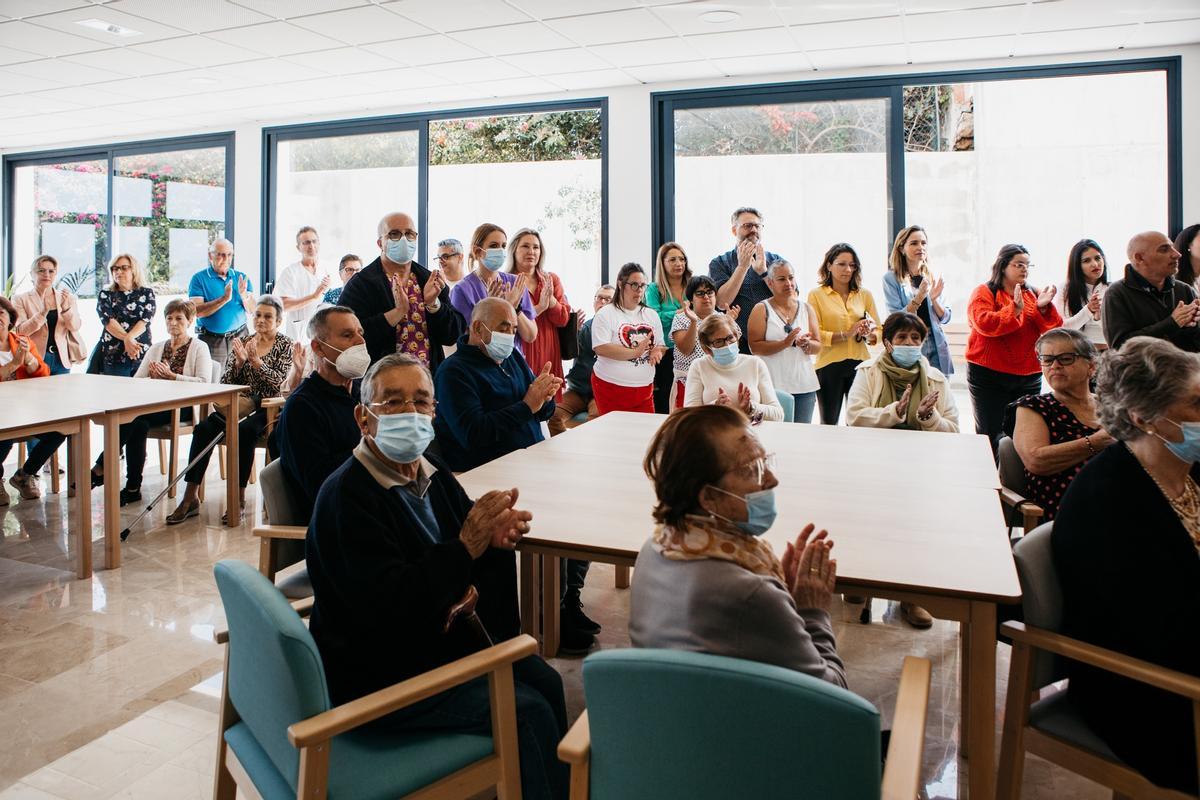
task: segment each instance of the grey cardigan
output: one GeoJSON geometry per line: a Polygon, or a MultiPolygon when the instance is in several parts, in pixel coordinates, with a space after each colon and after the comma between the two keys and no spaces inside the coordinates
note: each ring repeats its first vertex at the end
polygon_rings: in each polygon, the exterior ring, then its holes
{"type": "Polygon", "coordinates": [[[667,560],[654,548],[652,540],[645,543],[638,556],[632,581],[629,632],[634,647],[676,649],[734,657],[786,667],[846,688],[845,668],[837,650],[829,613],[820,609],[797,610],[792,596],[778,579],[762,577],[732,562],[713,559],[686,561],[667,560]]]}

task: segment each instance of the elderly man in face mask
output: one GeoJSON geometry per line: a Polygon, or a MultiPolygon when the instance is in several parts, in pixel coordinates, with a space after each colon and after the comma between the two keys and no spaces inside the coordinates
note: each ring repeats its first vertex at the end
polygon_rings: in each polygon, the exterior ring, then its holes
{"type": "MultiPolygon", "coordinates": [[[[472,585],[478,592],[477,615],[493,642],[510,638],[520,633],[514,548],[529,527],[532,515],[516,508],[517,489],[489,491],[472,502],[444,463],[424,452],[433,438],[434,388],[427,367],[409,355],[393,354],[375,363],[364,377],[355,416],[362,438],[350,458],[326,480],[318,495],[306,541],[306,561],[315,596],[310,629],[322,655],[332,702],[342,704],[461,657],[461,643],[444,633],[448,612],[472,585]]],[[[514,663],[522,791],[525,798],[566,798],[567,777],[564,765],[556,759],[556,746],[566,730],[565,700],[559,674],[536,655],[514,663]]],[[[400,731],[411,729],[491,733],[487,680],[482,678],[417,703],[377,722],[400,731]]]]}

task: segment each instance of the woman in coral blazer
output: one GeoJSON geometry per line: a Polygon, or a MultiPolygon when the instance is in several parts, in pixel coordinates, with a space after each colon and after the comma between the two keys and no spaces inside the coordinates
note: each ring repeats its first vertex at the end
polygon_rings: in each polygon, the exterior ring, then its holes
{"type": "Polygon", "coordinates": [[[33,289],[13,296],[12,301],[18,312],[19,319],[15,326],[16,333],[28,337],[44,357],[52,375],[68,373],[72,365],[85,362],[88,354],[77,334],[83,324],[78,312],[78,300],[72,292],[63,288],[55,288],[54,284],[58,271],[58,262],[53,256],[44,255],[37,257],[30,272],[34,283],[33,289]]]}

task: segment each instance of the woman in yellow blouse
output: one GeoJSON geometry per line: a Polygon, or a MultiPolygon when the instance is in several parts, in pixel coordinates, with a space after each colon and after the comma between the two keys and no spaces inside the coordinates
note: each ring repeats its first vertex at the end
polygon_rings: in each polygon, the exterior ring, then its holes
{"type": "Polygon", "coordinates": [[[861,286],[861,263],[854,249],[848,243],[837,243],[828,250],[817,274],[821,285],[809,292],[808,302],[816,312],[820,331],[822,348],[815,364],[819,383],[818,400],[822,424],[836,425],[845,399],[853,382],[857,366],[869,357],[867,346],[876,344],[880,319],[871,293],[861,286]]]}

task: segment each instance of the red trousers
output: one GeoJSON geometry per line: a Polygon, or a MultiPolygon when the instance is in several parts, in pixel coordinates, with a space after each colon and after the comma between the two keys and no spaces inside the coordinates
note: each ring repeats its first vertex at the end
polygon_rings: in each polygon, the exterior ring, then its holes
{"type": "Polygon", "coordinates": [[[607,382],[593,373],[590,379],[599,416],[612,411],[624,411],[648,413],[654,413],[653,383],[638,387],[627,387],[607,382]]]}

